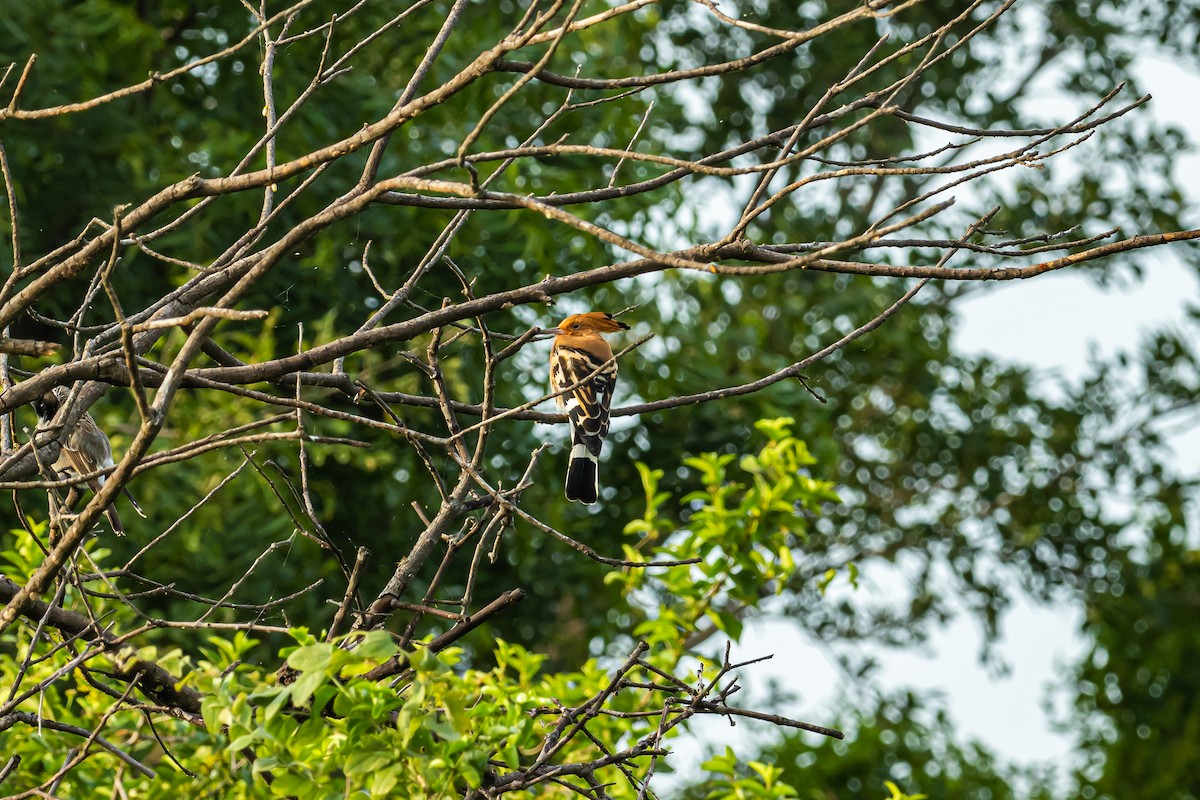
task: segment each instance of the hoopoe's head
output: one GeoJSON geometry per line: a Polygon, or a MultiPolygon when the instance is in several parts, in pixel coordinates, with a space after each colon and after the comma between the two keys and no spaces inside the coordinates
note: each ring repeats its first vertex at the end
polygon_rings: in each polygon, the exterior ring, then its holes
{"type": "Polygon", "coordinates": [[[596,334],[610,333],[629,329],[629,326],[615,319],[612,314],[601,312],[589,312],[580,314],[571,315],[562,321],[557,328],[546,332],[566,336],[586,336],[596,334]]]}

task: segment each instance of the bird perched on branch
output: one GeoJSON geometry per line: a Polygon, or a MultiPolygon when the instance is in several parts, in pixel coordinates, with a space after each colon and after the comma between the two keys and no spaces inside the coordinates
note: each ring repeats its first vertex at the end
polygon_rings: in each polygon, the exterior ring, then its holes
{"type": "Polygon", "coordinates": [[[550,380],[557,404],[567,412],[572,427],[572,445],[564,492],[569,500],[592,504],[598,500],[598,461],[604,439],[609,430],[609,411],[616,380],[617,367],[611,347],[601,334],[627,330],[629,326],[614,319],[610,313],[589,312],[570,316],[548,332],[556,335],[550,357],[550,380]]]}
{"type": "MultiPolygon", "coordinates": [[[[86,412],[62,440],[62,446],[57,459],[51,467],[65,477],[79,476],[114,466],[110,440],[86,412]]],[[[51,422],[69,395],[67,387],[59,386],[44,394],[40,399],[32,402],[43,428],[51,422]]],[[[124,535],[124,529],[115,507],[111,505],[104,511],[116,535],[124,535]]],[[[88,481],[88,486],[97,493],[106,481],[106,476],[100,475],[88,481]]],[[[144,513],[128,489],[123,490],[138,514],[144,517],[144,513]]]]}

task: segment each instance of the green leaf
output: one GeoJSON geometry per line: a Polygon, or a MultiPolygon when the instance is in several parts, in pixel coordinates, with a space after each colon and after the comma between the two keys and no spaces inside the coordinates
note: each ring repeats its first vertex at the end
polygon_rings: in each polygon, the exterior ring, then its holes
{"type": "Polygon", "coordinates": [[[284,796],[307,797],[311,794],[313,787],[310,777],[291,772],[278,772],[274,774],[270,789],[275,796],[284,796]]]}
{"type": "Polygon", "coordinates": [[[794,417],[778,417],[780,418],[758,420],[754,424],[755,428],[765,435],[772,441],[779,441],[788,437],[791,433],[791,427],[795,422],[794,417]]]}
{"type": "Polygon", "coordinates": [[[224,700],[217,694],[213,694],[205,697],[202,702],[201,707],[201,714],[207,731],[211,734],[218,734],[222,725],[220,717],[224,709],[224,700]]]}
{"type": "Polygon", "coordinates": [[[332,661],[334,645],[330,643],[321,643],[301,647],[292,652],[287,658],[287,664],[298,671],[305,672],[328,669],[332,661]]]}
{"type": "Polygon", "coordinates": [[[369,790],[372,797],[385,798],[391,797],[393,790],[398,783],[402,767],[397,765],[386,769],[375,772],[372,776],[369,785],[369,790]]]}
{"type": "Polygon", "coordinates": [[[353,777],[374,772],[383,768],[391,763],[393,759],[390,753],[377,751],[351,753],[346,759],[344,769],[347,774],[353,777]]]}
{"type": "Polygon", "coordinates": [[[226,748],[232,752],[238,752],[250,746],[261,737],[256,732],[252,732],[240,736],[232,740],[226,748]]]}
{"type": "Polygon", "coordinates": [[[369,632],[363,636],[362,640],[352,651],[356,656],[366,659],[373,659],[380,660],[388,658],[400,651],[399,647],[393,640],[392,636],[387,630],[377,630],[369,632]]]}
{"type": "Polygon", "coordinates": [[[727,746],[722,754],[713,756],[701,765],[702,769],[719,774],[733,776],[736,772],[738,760],[734,752],[731,747],[727,746]]]}
{"type": "Polygon", "coordinates": [[[823,596],[825,594],[829,586],[836,577],[838,571],[834,568],[828,568],[822,575],[818,582],[818,589],[823,596]]]}
{"type": "Polygon", "coordinates": [[[406,655],[410,666],[415,670],[419,672],[428,672],[436,670],[439,666],[437,655],[424,647],[417,647],[406,655]]]}
{"type": "Polygon", "coordinates": [[[443,701],[449,720],[455,731],[461,734],[468,734],[472,727],[471,720],[466,711],[464,693],[459,690],[449,690],[444,696],[443,701]]]}
{"type": "Polygon", "coordinates": [[[293,703],[298,706],[303,707],[307,706],[309,699],[316,690],[327,680],[328,676],[323,671],[309,671],[304,673],[291,685],[291,692],[293,703]]]}
{"type": "Polygon", "coordinates": [[[264,711],[263,716],[264,720],[268,720],[272,719],[292,696],[292,685],[284,687],[270,687],[274,689],[274,696],[264,711]]]}

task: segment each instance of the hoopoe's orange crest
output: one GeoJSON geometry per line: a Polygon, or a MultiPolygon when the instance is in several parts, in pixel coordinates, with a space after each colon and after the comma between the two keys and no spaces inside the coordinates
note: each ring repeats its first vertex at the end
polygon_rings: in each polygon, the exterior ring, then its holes
{"type": "Polygon", "coordinates": [[[572,315],[563,320],[557,328],[567,335],[581,335],[589,333],[609,333],[629,329],[629,326],[614,319],[613,315],[603,312],[589,312],[585,313],[572,315]]]}

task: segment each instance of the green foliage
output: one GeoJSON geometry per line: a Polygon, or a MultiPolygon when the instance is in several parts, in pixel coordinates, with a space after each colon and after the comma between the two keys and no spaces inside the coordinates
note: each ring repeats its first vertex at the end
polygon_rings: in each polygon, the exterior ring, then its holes
{"type": "MultiPolygon", "coordinates": [[[[625,533],[641,536],[636,546],[625,545],[625,558],[637,561],[645,551],[650,560],[701,559],[695,566],[673,568],[655,577],[653,590],[661,605],[656,615],[640,624],[633,634],[653,644],[681,646],[680,632],[694,631],[704,619],[735,641],[741,638],[744,612],[758,605],[763,597],[782,592],[795,570],[793,551],[807,543],[810,523],[823,504],[839,500],[830,483],[813,479],[807,471],[815,462],[803,442],[791,435],[791,417],[760,421],[755,427],[769,439],[761,451],[741,457],[709,453],[685,460],[703,487],[680,498],[685,512],[677,520],[662,513],[670,495],[658,490],[662,472],[638,463],[646,498],[645,514],[625,525],[625,533]],[[736,471],[729,468],[737,460],[736,471]]],[[[610,572],[605,579],[627,593],[646,586],[648,579],[642,571],[610,572]]]]}
{"type": "Polygon", "coordinates": [[[341,796],[347,791],[374,797],[392,797],[398,784],[408,787],[412,797],[440,797],[480,785],[490,755],[514,741],[511,728],[523,706],[505,704],[500,715],[495,704],[484,701],[494,688],[497,694],[511,689],[502,670],[490,676],[469,671],[461,676],[452,669],[460,654],[452,650],[434,656],[418,649],[408,660],[415,674],[402,694],[383,683],[362,678],[362,674],[398,652],[388,633],[378,630],[350,641],[318,642],[301,629],[293,633],[300,646],[280,652],[300,676],[287,686],[272,682],[262,668],[238,668],[226,676],[213,678],[203,705],[205,726],[214,742],[222,742],[227,760],[244,765],[224,776],[231,786],[243,781],[258,783],[266,774],[274,795],[313,798],[341,796]],[[488,686],[486,694],[474,692],[488,686]]]}
{"type": "MultiPolygon", "coordinates": [[[[547,670],[545,657],[501,638],[491,641],[491,667],[472,666],[463,648],[451,647],[435,654],[420,644],[402,654],[389,631],[378,630],[325,641],[298,627],[277,656],[296,673],[292,682],[279,683],[271,667],[246,660],[257,644],[244,631],[209,637],[195,660],[177,650],[139,649],[138,657],[156,660],[202,694],[202,729],[179,721],[157,723],[159,735],[187,770],[203,775],[206,797],[251,797],[268,784],[271,795],[319,799],[347,796],[391,797],[401,790],[416,800],[457,796],[531,763],[563,709],[583,708],[612,682],[611,667],[594,658],[572,671],[547,670]],[[408,668],[400,689],[365,674],[394,657],[408,668]]],[[[686,655],[703,672],[719,666],[690,652],[689,642],[706,621],[736,641],[741,634],[741,616],[783,585],[795,568],[790,550],[805,544],[813,516],[836,498],[830,485],[807,475],[815,463],[786,418],[762,421],[757,427],[767,442],[733,466],[733,458],[709,454],[687,460],[700,488],[683,498],[689,511],[686,526],[659,514],[669,497],[657,490],[657,476],[645,468],[646,514],[626,527],[639,542],[625,551],[632,560],[701,558],[701,564],[672,567],[661,572],[639,569],[610,572],[607,579],[645,603],[652,618],[633,632],[651,645],[645,659],[660,674],[676,673],[686,655]]],[[[132,710],[105,716],[112,697],[85,686],[64,690],[53,682],[48,690],[20,705],[52,719],[93,729],[142,760],[158,752],[146,717],[132,710]]],[[[588,719],[588,736],[575,737],[554,761],[571,764],[628,747],[629,738],[653,734],[659,715],[639,716],[653,700],[633,688],[617,690],[605,707],[611,713],[588,719]]],[[[709,798],[784,798],[796,796],[777,767],[750,760],[746,776],[732,750],[707,762],[709,798]]],[[[26,737],[13,752],[29,757],[27,779],[50,774],[71,743],[59,737],[26,737]]],[[[156,755],[160,774],[152,781],[124,775],[121,786],[128,797],[150,797],[189,783],[186,775],[156,755]]],[[[39,563],[34,538],[16,531],[16,546],[4,552],[7,572],[23,582],[39,563]]],[[[37,682],[71,661],[70,650],[51,647],[54,636],[42,638],[36,649],[49,657],[36,662],[26,680],[37,682]]],[[[111,779],[111,767],[100,754],[71,774],[72,785],[82,793],[111,779]]],[[[125,625],[132,622],[129,608],[115,600],[95,599],[91,611],[125,625]]],[[[0,655],[0,677],[12,679],[25,652],[0,655]]],[[[608,790],[614,799],[637,797],[636,788],[620,781],[608,790]]],[[[88,556],[101,569],[109,552],[94,548],[88,556]]],[[[62,599],[67,608],[76,602],[73,588],[62,599]]],[[[669,740],[684,729],[677,726],[664,733],[669,740]]]]}
{"type": "Polygon", "coordinates": [[[732,748],[726,747],[724,752],[705,761],[702,767],[713,775],[707,783],[706,800],[783,800],[796,797],[796,789],[780,780],[782,769],[756,760],[742,766],[732,748]],[[743,771],[747,772],[754,777],[739,777],[743,771]]]}

